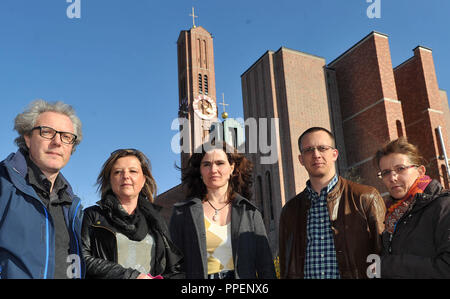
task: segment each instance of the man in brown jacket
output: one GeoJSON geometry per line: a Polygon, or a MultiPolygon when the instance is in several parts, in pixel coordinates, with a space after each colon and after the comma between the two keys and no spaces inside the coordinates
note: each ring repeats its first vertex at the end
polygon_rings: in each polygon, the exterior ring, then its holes
{"type": "Polygon", "coordinates": [[[298,142],[300,151],[299,160],[301,164],[307,170],[309,177],[305,190],[286,203],[281,214],[279,229],[279,241],[281,278],[335,279],[342,278],[367,278],[367,269],[369,265],[366,258],[372,254],[379,254],[381,249],[381,241],[380,236],[384,229],[385,203],[376,188],[355,183],[345,179],[337,175],[335,165],[338,155],[333,135],[326,129],[318,127],[314,127],[307,130],[299,137],[298,142]]]}

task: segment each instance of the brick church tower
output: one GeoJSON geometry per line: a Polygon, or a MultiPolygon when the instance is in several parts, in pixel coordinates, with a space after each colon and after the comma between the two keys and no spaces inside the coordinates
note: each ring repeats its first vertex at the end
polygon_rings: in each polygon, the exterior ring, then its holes
{"type": "MultiPolygon", "coordinates": [[[[190,157],[203,143],[209,139],[209,133],[213,125],[217,124],[218,116],[216,100],[216,94],[214,60],[213,39],[210,33],[201,26],[195,26],[195,16],[193,12],[192,16],[194,21],[191,29],[181,31],[177,41],[178,71],[179,103],[178,118],[184,120],[180,125],[180,132],[187,132],[187,134],[180,134],[181,156],[181,169],[185,168],[190,157]]],[[[165,219],[169,221],[173,204],[185,200],[185,191],[180,184],[157,196],[155,203],[159,205],[163,208],[161,212],[165,219]]]]}
{"type": "Polygon", "coordinates": [[[211,126],[217,119],[216,89],[215,82],[213,39],[210,33],[201,26],[196,27],[194,22],[193,27],[189,30],[185,30],[180,33],[177,43],[178,59],[179,112],[179,118],[187,118],[189,127],[189,136],[188,140],[182,140],[181,166],[184,168],[190,156],[203,142],[207,140],[211,126]]]}

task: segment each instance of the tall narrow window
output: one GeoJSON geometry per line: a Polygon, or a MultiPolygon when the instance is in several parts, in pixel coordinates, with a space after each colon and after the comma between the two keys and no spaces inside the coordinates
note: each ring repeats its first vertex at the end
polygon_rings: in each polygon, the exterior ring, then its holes
{"type": "Polygon", "coordinates": [[[203,57],[202,57],[204,61],[203,62],[204,65],[203,65],[205,69],[208,69],[207,53],[206,41],[204,40],[203,40],[203,57]]]}
{"type": "Polygon", "coordinates": [[[187,94],[186,85],[186,79],[184,76],[181,78],[180,87],[180,97],[181,99],[185,98],[187,94]]]}
{"type": "Polygon", "coordinates": [[[231,128],[233,133],[232,134],[232,140],[231,145],[232,143],[233,147],[237,149],[238,147],[238,129],[236,128],[231,128]]]}
{"type": "Polygon", "coordinates": [[[198,81],[199,93],[202,94],[203,92],[202,76],[200,73],[198,76],[198,81]]]}
{"type": "Polygon", "coordinates": [[[274,220],[274,213],[273,204],[272,191],[272,187],[271,176],[269,171],[267,171],[266,174],[266,179],[268,190],[268,199],[270,207],[270,219],[273,220],[274,220]]]}
{"type": "Polygon", "coordinates": [[[444,179],[444,186],[445,188],[449,188],[450,184],[449,183],[450,176],[449,178],[447,170],[445,166],[446,165],[441,165],[441,173],[444,175],[442,175],[444,179]]]}
{"type": "Polygon", "coordinates": [[[197,39],[198,43],[198,64],[201,69],[203,61],[202,55],[201,42],[201,40],[200,39],[197,39]]]}
{"type": "Polygon", "coordinates": [[[397,133],[398,135],[396,136],[401,137],[403,136],[403,131],[402,124],[400,120],[398,120],[396,121],[397,133]]]}
{"type": "Polygon", "coordinates": [[[264,203],[262,181],[261,176],[257,176],[257,192],[258,192],[256,200],[257,206],[259,208],[262,215],[262,216],[264,222],[264,203]]]}
{"type": "Polygon", "coordinates": [[[206,75],[204,75],[204,89],[206,96],[208,93],[208,76],[206,75]]]}

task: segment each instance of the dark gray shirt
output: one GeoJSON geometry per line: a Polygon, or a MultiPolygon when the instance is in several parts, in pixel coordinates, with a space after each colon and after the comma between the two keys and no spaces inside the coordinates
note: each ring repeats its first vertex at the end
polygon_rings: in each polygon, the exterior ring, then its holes
{"type": "Polygon", "coordinates": [[[64,181],[59,173],[55,181],[53,189],[50,193],[51,187],[51,183],[42,172],[28,156],[26,156],[28,168],[27,181],[33,188],[46,207],[49,214],[50,221],[53,223],[55,230],[55,273],[54,278],[59,279],[67,279],[67,268],[69,265],[67,258],[69,254],[70,238],[63,210],[63,206],[70,206],[72,201],[66,190],[68,186],[64,181]]]}

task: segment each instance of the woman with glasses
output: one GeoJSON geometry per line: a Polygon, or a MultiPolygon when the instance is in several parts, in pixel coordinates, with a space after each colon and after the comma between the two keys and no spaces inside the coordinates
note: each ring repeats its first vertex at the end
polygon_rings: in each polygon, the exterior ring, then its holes
{"type": "Polygon", "coordinates": [[[186,169],[182,169],[182,184],[187,187],[187,201],[174,205],[170,226],[170,230],[173,241],[183,253],[185,258],[183,265],[187,278],[194,279],[237,279],[276,278],[273,260],[261,214],[253,204],[249,202],[251,195],[252,164],[240,153],[224,143],[213,146],[206,144],[202,146],[201,152],[193,154],[189,160],[186,169]]]}
{"type": "Polygon", "coordinates": [[[378,175],[388,190],[390,195],[387,205],[388,208],[385,221],[385,230],[382,235],[383,245],[383,255],[381,261],[381,278],[450,278],[450,192],[442,187],[438,181],[432,179],[425,174],[426,170],[423,164],[423,159],[416,147],[401,137],[378,150],[375,156],[376,165],[379,169],[378,175]]]}
{"type": "Polygon", "coordinates": [[[159,208],[152,203],[156,192],[156,184],[150,170],[150,160],[141,152],[134,149],[121,149],[113,152],[104,164],[97,180],[102,199],[96,205],[86,209],[83,221],[82,238],[83,253],[85,258],[88,278],[139,279],[164,278],[183,278],[184,276],[180,271],[180,265],[182,258],[180,251],[171,242],[166,224],[159,212],[159,208]]]}

